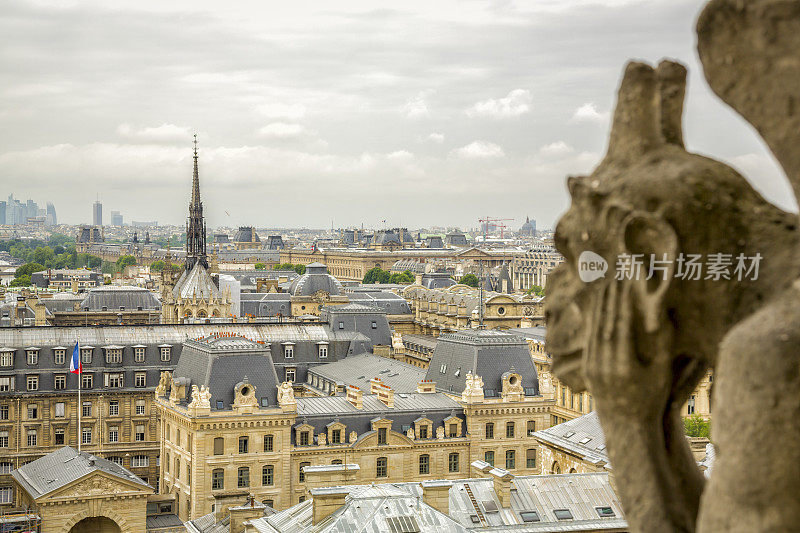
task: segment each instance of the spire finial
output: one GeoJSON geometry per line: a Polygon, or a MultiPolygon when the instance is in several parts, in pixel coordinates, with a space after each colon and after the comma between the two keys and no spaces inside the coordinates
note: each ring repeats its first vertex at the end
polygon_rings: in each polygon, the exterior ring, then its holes
{"type": "Polygon", "coordinates": [[[194,157],[196,158],[198,154],[197,145],[197,135],[196,133],[193,135],[194,139],[194,157]]]}

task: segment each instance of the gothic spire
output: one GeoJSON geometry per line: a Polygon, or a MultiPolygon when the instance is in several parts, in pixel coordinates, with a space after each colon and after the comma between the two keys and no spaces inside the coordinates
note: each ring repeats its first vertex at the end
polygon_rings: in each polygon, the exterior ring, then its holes
{"type": "Polygon", "coordinates": [[[189,216],[187,221],[186,244],[186,269],[191,270],[197,262],[208,268],[206,252],[206,228],[203,213],[203,207],[200,198],[197,141],[197,136],[195,133],[194,138],[194,165],[192,191],[191,201],[189,205],[189,216]]]}
{"type": "Polygon", "coordinates": [[[201,205],[200,202],[199,179],[198,162],[197,137],[197,134],[194,134],[194,162],[193,181],[192,196],[191,201],[190,208],[201,205]]]}

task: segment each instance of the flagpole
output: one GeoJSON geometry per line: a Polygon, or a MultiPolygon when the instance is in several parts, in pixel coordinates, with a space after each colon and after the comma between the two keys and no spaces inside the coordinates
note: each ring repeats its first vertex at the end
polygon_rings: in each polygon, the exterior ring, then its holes
{"type": "Polygon", "coordinates": [[[81,413],[82,409],[81,396],[82,367],[82,363],[79,367],[78,378],[78,407],[77,405],[78,413],[77,440],[77,445],[79,454],[81,450],[81,442],[82,438],[81,431],[81,413]]]}

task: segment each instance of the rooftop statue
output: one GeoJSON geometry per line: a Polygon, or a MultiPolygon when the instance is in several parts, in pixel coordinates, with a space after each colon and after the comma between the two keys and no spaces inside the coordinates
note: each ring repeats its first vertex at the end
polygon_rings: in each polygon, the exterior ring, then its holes
{"type": "MultiPolygon", "coordinates": [[[[554,242],[566,259],[548,281],[548,348],[553,354],[553,370],[560,379],[578,391],[588,389],[594,397],[629,525],[636,532],[800,531],[800,299],[799,219],[764,200],[739,173],[720,162],[685,151],[681,122],[687,69],[677,63],[665,60],[656,67],[634,61],[627,66],[619,90],[607,155],[590,176],[567,179],[572,204],[557,226],[554,242]],[[712,435],[717,451],[713,473],[706,483],[687,446],[679,410],[709,368],[714,368],[712,435]]],[[[784,169],[797,197],[800,187],[800,0],[714,0],[707,5],[698,22],[699,54],[711,89],[757,129],[784,169]]]]}

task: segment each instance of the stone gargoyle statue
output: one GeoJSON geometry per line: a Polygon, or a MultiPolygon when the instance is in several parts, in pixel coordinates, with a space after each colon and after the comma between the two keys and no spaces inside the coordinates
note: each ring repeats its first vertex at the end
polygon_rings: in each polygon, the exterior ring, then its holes
{"type": "MultiPolygon", "coordinates": [[[[739,173],[720,162],[685,151],[681,123],[687,70],[677,62],[663,61],[656,68],[634,61],[627,66],[619,90],[607,155],[590,176],[567,179],[572,205],[556,226],[555,245],[567,260],[549,278],[546,306],[548,350],[552,353],[554,374],[575,390],[590,390],[601,420],[618,489],[631,532],[733,532],[800,531],[800,271],[798,218],[765,201],[739,173]],[[714,369],[712,437],[717,449],[714,470],[708,481],[700,474],[687,444],[679,411],[709,367],[714,369]],[[592,268],[606,262],[606,273],[592,268]]],[[[711,90],[755,127],[786,173],[796,197],[800,195],[800,0],[714,0],[707,4],[698,21],[698,50],[711,90]]]]}

